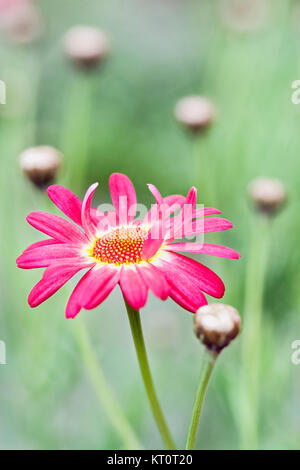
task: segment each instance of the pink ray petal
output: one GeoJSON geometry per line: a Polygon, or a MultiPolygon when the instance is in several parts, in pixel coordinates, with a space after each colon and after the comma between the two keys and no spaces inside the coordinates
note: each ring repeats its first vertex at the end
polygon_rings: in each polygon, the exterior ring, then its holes
{"type": "Polygon", "coordinates": [[[162,300],[166,300],[168,296],[170,291],[170,287],[163,274],[150,263],[144,264],[138,265],[136,267],[143,279],[148,288],[153,292],[153,294],[162,300]]]}
{"type": "Polygon", "coordinates": [[[211,215],[221,214],[221,210],[220,212],[218,209],[207,207],[203,207],[205,208],[200,208],[195,210],[193,214],[193,218],[196,218],[211,215]]]}
{"type": "Polygon", "coordinates": [[[191,296],[183,293],[182,290],[177,289],[174,284],[170,287],[170,293],[169,295],[171,299],[183,308],[193,313],[194,313],[202,306],[207,304],[207,301],[205,296],[203,293],[199,294],[199,291],[196,298],[198,302],[195,302],[195,299],[192,299],[191,296]]]}
{"type": "Polygon", "coordinates": [[[127,224],[134,220],[136,212],[136,205],[137,203],[135,190],[133,185],[129,178],[125,175],[120,173],[113,173],[109,179],[109,187],[112,201],[116,210],[117,217],[117,221],[123,224],[127,224]]]}
{"type": "Polygon", "coordinates": [[[66,220],[58,216],[44,212],[37,211],[35,212],[31,212],[26,218],[27,222],[35,228],[40,231],[52,237],[60,242],[72,243],[77,244],[82,244],[86,242],[86,239],[84,234],[77,226],[66,220]]]}
{"type": "Polygon", "coordinates": [[[214,272],[207,267],[199,263],[192,259],[178,253],[172,252],[167,252],[166,258],[159,257],[159,258],[156,262],[156,258],[151,262],[155,265],[163,272],[166,277],[168,282],[177,282],[176,288],[182,286],[188,290],[188,286],[194,286],[195,292],[190,294],[191,299],[195,297],[197,290],[200,290],[216,298],[220,298],[223,297],[225,289],[223,282],[214,272]]]}
{"type": "Polygon", "coordinates": [[[197,199],[197,191],[195,187],[192,187],[188,193],[181,211],[178,215],[169,220],[169,226],[168,230],[169,234],[165,237],[172,240],[182,236],[183,231],[187,226],[189,227],[192,223],[192,219],[194,218],[196,201],[197,199]]]}
{"type": "Polygon", "coordinates": [[[174,205],[177,205],[181,207],[184,205],[186,199],[184,196],[177,194],[174,195],[166,196],[163,201],[171,207],[174,205]]]}
{"type": "Polygon", "coordinates": [[[91,215],[92,222],[93,222],[95,226],[105,217],[103,213],[96,208],[91,207],[90,211],[91,215]]]}
{"type": "Polygon", "coordinates": [[[188,193],[188,194],[186,198],[185,204],[190,205],[191,205],[193,209],[195,208],[197,197],[197,189],[194,187],[192,187],[188,193]]]}
{"type": "Polygon", "coordinates": [[[141,258],[146,261],[152,258],[157,252],[162,245],[163,241],[163,238],[155,239],[148,238],[144,243],[143,248],[141,254],[141,258]]]}
{"type": "Polygon", "coordinates": [[[240,254],[236,251],[228,247],[220,245],[215,244],[199,243],[179,242],[181,243],[173,243],[167,246],[167,249],[173,251],[180,251],[201,253],[202,254],[215,256],[233,259],[240,259],[240,254]]]}
{"type": "Polygon", "coordinates": [[[143,248],[141,254],[141,258],[146,261],[152,258],[157,252],[161,246],[164,240],[165,232],[164,221],[159,218],[152,226],[148,234],[148,236],[144,243],[143,248]]]}
{"type": "Polygon", "coordinates": [[[74,318],[82,308],[91,309],[100,304],[106,298],[116,285],[118,282],[120,273],[120,269],[106,265],[101,266],[97,265],[87,272],[78,283],[71,295],[66,308],[66,318],[74,318]]]}
{"type": "Polygon", "coordinates": [[[61,264],[50,266],[45,270],[43,277],[34,287],[31,291],[28,298],[28,302],[31,307],[36,307],[53,295],[55,293],[68,281],[79,271],[88,267],[96,263],[86,262],[87,263],[65,264],[61,264]]]}
{"type": "Polygon", "coordinates": [[[28,246],[23,252],[24,253],[32,250],[33,249],[38,248],[44,246],[55,244],[59,244],[60,242],[56,240],[52,239],[47,239],[36,242],[28,246]]]}
{"type": "Polygon", "coordinates": [[[190,236],[195,235],[201,233],[206,233],[220,231],[224,231],[232,228],[233,224],[229,220],[222,218],[206,218],[200,222],[197,220],[191,221],[193,222],[183,229],[183,236],[190,236]]]}
{"type": "Polygon", "coordinates": [[[183,301],[190,306],[189,310],[194,312],[202,305],[206,302],[205,297],[202,291],[204,283],[199,279],[199,275],[196,276],[195,273],[189,273],[182,269],[181,270],[181,265],[175,264],[173,260],[169,262],[161,261],[157,267],[165,276],[170,286],[171,286],[170,297],[174,299],[177,298],[181,298],[181,303],[177,302],[182,306],[183,301]]]}
{"type": "Polygon", "coordinates": [[[163,213],[163,217],[169,217],[175,212],[181,208],[185,202],[186,198],[180,195],[171,195],[163,198],[162,206],[166,205],[166,209],[160,212],[158,204],[154,204],[147,213],[142,222],[148,224],[153,224],[155,220],[157,220],[160,216],[161,212],[163,213]]]}
{"type": "Polygon", "coordinates": [[[87,191],[82,205],[81,218],[82,225],[87,236],[91,239],[95,236],[96,228],[92,220],[91,213],[91,203],[94,192],[98,185],[98,183],[95,183],[91,185],[87,191]]]}
{"type": "Polygon", "coordinates": [[[49,266],[58,260],[68,259],[70,258],[74,260],[82,261],[82,256],[78,247],[72,245],[64,244],[54,244],[52,245],[40,246],[40,247],[29,250],[31,251],[26,251],[19,256],[16,261],[18,267],[25,269],[29,269],[36,268],[45,267],[49,266]]]}
{"type": "Polygon", "coordinates": [[[120,278],[120,268],[112,267],[106,265],[96,270],[95,271],[95,287],[93,287],[91,282],[89,289],[90,290],[89,297],[87,295],[84,299],[82,303],[83,308],[88,309],[92,309],[96,307],[104,301],[118,283],[120,278]]]}
{"type": "Polygon", "coordinates": [[[196,235],[202,233],[206,233],[231,229],[233,226],[231,222],[226,219],[220,218],[212,218],[191,220],[182,218],[180,213],[178,216],[174,217],[174,221],[175,222],[171,223],[170,229],[166,237],[167,240],[170,241],[180,238],[196,235]]]}
{"type": "Polygon", "coordinates": [[[52,202],[67,216],[77,224],[81,226],[81,215],[82,203],[80,199],[72,192],[68,189],[60,185],[52,185],[47,188],[47,193],[52,202]]]}
{"type": "Polygon", "coordinates": [[[150,191],[153,195],[156,200],[156,201],[158,204],[162,204],[164,201],[164,200],[159,191],[153,184],[149,184],[147,185],[150,191]]]}
{"type": "Polygon", "coordinates": [[[159,257],[152,262],[157,268],[163,274],[170,286],[170,291],[169,296],[182,307],[193,313],[197,311],[200,306],[206,304],[206,299],[202,291],[202,284],[199,279],[199,276],[195,276],[195,272],[189,273],[182,269],[180,264],[170,256],[168,253],[166,258],[159,257]]]}
{"type": "Polygon", "coordinates": [[[139,274],[134,266],[127,266],[123,265],[121,271],[120,282],[120,286],[124,296],[127,301],[134,310],[138,310],[145,306],[147,299],[148,289],[140,274],[139,274]]]}

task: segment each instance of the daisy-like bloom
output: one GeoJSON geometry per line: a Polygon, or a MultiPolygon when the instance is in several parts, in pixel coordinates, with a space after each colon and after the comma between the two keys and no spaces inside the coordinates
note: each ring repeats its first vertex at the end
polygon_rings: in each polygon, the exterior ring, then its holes
{"type": "Polygon", "coordinates": [[[133,309],[138,310],[146,305],[149,288],[158,298],[165,300],[168,296],[185,309],[194,313],[203,305],[207,304],[205,293],[219,299],[224,295],[224,285],[221,279],[211,270],[202,264],[177,252],[199,253],[237,259],[240,255],[230,248],[212,244],[181,241],[176,240],[198,234],[230,229],[232,225],[227,219],[204,216],[220,214],[217,209],[207,208],[196,209],[197,190],[192,187],[187,196],[173,195],[163,198],[157,189],[153,185],[149,185],[150,190],[157,200],[145,217],[136,221],[136,210],[137,202],[134,188],[127,176],[116,173],[110,176],[109,187],[114,209],[105,214],[91,207],[92,198],[98,183],[93,184],[88,190],[82,203],[68,188],[57,185],[50,186],[46,192],[52,201],[74,224],[64,218],[44,212],[31,212],[26,219],[32,226],[51,237],[29,246],[17,260],[17,265],[23,269],[46,268],[43,277],[30,293],[28,300],[30,307],[36,307],[50,297],[77,273],[84,269],[88,269],[71,294],[66,309],[66,318],[74,318],[82,308],[89,310],[99,305],[110,293],[119,284],[125,299],[133,309]]]}

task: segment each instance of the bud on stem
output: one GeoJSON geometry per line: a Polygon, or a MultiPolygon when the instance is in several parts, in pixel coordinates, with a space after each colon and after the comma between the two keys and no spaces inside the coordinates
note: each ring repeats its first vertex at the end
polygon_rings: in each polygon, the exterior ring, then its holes
{"type": "Polygon", "coordinates": [[[232,340],[239,334],[241,326],[241,319],[236,309],[231,306],[220,303],[211,303],[213,304],[206,305],[202,307],[196,312],[194,320],[195,324],[195,332],[197,336],[206,347],[209,350],[218,353],[225,347],[229,345],[232,340]]]}
{"type": "Polygon", "coordinates": [[[283,184],[280,180],[276,179],[266,178],[257,178],[251,182],[248,188],[248,193],[250,198],[259,212],[265,215],[270,216],[275,215],[283,205],[287,197],[286,190],[283,184]]]}
{"type": "Polygon", "coordinates": [[[53,147],[47,146],[30,147],[20,155],[20,166],[27,178],[36,186],[41,189],[52,183],[61,165],[61,153],[53,147]]]}
{"type": "Polygon", "coordinates": [[[200,96],[189,96],[183,98],[178,101],[175,107],[175,116],[178,122],[182,124],[189,130],[195,133],[200,133],[207,129],[212,123],[215,117],[215,110],[214,106],[211,101],[204,97],[200,96]]]}
{"type": "Polygon", "coordinates": [[[64,41],[64,50],[67,57],[78,67],[86,70],[95,68],[98,65],[109,55],[109,42],[105,33],[99,28],[88,26],[74,26],[65,34],[64,41]]]}

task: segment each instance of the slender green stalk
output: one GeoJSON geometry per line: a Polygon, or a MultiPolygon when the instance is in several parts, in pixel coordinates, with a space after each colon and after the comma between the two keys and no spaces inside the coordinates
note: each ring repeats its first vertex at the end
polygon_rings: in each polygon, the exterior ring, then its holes
{"type": "Polygon", "coordinates": [[[199,422],[200,417],[204,402],[208,386],[209,381],[218,355],[209,351],[205,347],[204,355],[201,367],[199,381],[190,424],[189,431],[187,439],[186,448],[188,450],[193,450],[195,446],[196,439],[199,422]]]}
{"type": "Polygon", "coordinates": [[[246,285],[244,315],[244,331],[242,343],[242,361],[241,380],[240,401],[241,405],[240,416],[240,421],[241,447],[247,449],[258,449],[259,405],[260,360],[261,348],[261,330],[265,276],[268,254],[270,231],[270,222],[267,216],[259,215],[255,220],[253,225],[251,239],[251,245],[248,257],[248,264],[246,276],[246,285]]]}
{"type": "Polygon", "coordinates": [[[77,184],[80,190],[86,178],[86,170],[88,165],[89,143],[89,135],[91,119],[92,105],[92,94],[94,86],[94,77],[89,74],[82,74],[80,73],[73,77],[67,91],[66,98],[64,105],[64,119],[62,124],[61,149],[65,158],[65,171],[64,184],[68,185],[70,179],[77,184]]]}
{"type": "Polygon", "coordinates": [[[209,148],[209,138],[208,134],[209,130],[207,130],[194,136],[193,137],[193,153],[192,158],[193,158],[191,178],[192,178],[191,185],[201,188],[201,193],[205,200],[206,204],[215,208],[217,204],[217,192],[214,183],[215,179],[214,170],[209,148]]]}
{"type": "Polygon", "coordinates": [[[104,375],[101,369],[96,355],[93,350],[87,329],[85,325],[81,319],[77,318],[74,322],[75,326],[75,330],[74,330],[78,344],[80,348],[84,362],[100,403],[110,419],[115,428],[118,432],[124,443],[125,448],[130,449],[141,449],[141,446],[132,428],[115,398],[109,385],[106,380],[104,375]]]}
{"type": "MultiPolygon", "coordinates": [[[[203,133],[196,134],[194,137],[193,146],[193,165],[191,175],[191,184],[199,190],[199,195],[202,199],[198,200],[199,203],[204,204],[204,206],[218,208],[217,195],[217,191],[215,183],[216,179],[214,163],[211,159],[211,153],[209,147],[209,135],[210,129],[206,129],[203,133]]],[[[220,276],[226,279],[227,277],[227,266],[221,258],[215,258],[213,261],[214,268],[220,276]]],[[[222,244],[221,236],[221,232],[216,232],[211,235],[211,242],[217,244],[222,244]]]]}
{"type": "Polygon", "coordinates": [[[147,355],[144,341],[140,317],[139,311],[133,310],[124,298],[126,306],[132,334],[140,369],[150,404],[154,418],[156,422],[162,438],[165,444],[168,449],[176,449],[175,444],[169,430],[161,408],[156,394],[150,369],[147,355]]]}

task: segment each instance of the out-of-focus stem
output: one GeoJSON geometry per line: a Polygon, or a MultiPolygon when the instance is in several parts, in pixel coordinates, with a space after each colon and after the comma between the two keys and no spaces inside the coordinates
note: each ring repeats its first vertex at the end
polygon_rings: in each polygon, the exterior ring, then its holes
{"type": "Polygon", "coordinates": [[[92,94],[94,83],[94,77],[89,74],[78,73],[72,79],[67,91],[64,107],[64,118],[62,124],[61,149],[65,158],[65,171],[64,184],[68,185],[70,179],[74,180],[80,189],[86,178],[86,171],[88,163],[89,143],[89,135],[91,120],[92,94]]]}
{"type": "Polygon", "coordinates": [[[176,449],[175,444],[169,430],[160,405],[156,394],[150,369],[147,355],[144,341],[140,317],[139,311],[135,310],[125,301],[127,311],[132,334],[140,369],[154,418],[156,422],[162,438],[168,450],[169,449],[176,449]]]}
{"type": "Polygon", "coordinates": [[[241,408],[239,414],[240,418],[240,427],[241,447],[245,449],[254,449],[258,448],[259,438],[259,394],[260,372],[261,335],[264,287],[269,244],[270,230],[270,221],[268,217],[263,215],[258,215],[253,224],[251,238],[251,244],[248,256],[248,263],[246,277],[246,284],[244,314],[244,327],[242,343],[242,359],[240,399],[241,408]]]}
{"type": "Polygon", "coordinates": [[[192,164],[191,181],[192,185],[201,189],[201,197],[205,197],[205,201],[201,200],[200,203],[204,203],[211,207],[217,207],[217,195],[216,188],[214,183],[215,179],[214,170],[212,165],[210,152],[209,149],[209,137],[208,135],[209,129],[206,130],[195,135],[193,141],[193,154],[192,156],[193,160],[192,164]]]}
{"type": "Polygon", "coordinates": [[[199,381],[194,404],[189,430],[186,446],[186,450],[193,450],[195,446],[198,428],[200,417],[204,402],[210,378],[218,355],[215,353],[209,351],[205,348],[203,359],[201,366],[199,381]]]}
{"type": "Polygon", "coordinates": [[[132,428],[115,398],[111,389],[105,378],[96,355],[93,350],[87,329],[85,325],[81,319],[77,318],[74,322],[74,331],[84,362],[90,378],[95,390],[100,403],[103,409],[106,412],[112,423],[122,439],[126,449],[141,449],[141,446],[132,428]]]}

